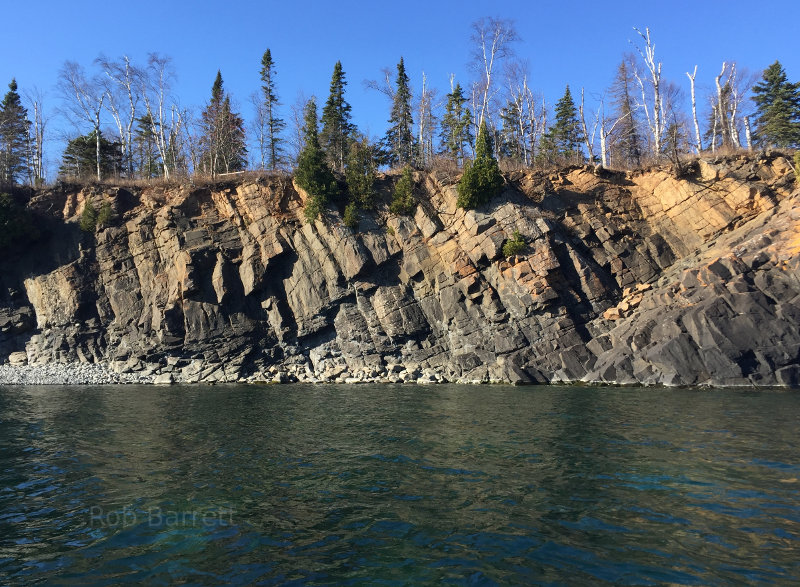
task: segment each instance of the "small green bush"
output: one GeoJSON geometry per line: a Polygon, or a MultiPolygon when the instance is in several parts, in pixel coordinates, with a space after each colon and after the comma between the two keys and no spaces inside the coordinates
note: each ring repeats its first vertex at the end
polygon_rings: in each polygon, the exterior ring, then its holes
{"type": "Polygon", "coordinates": [[[413,196],[413,189],[414,183],[411,168],[406,166],[401,177],[397,182],[390,207],[390,212],[399,215],[409,215],[413,213],[416,208],[416,202],[413,196]]]}
{"type": "Polygon", "coordinates": [[[799,181],[800,179],[800,151],[796,151],[794,155],[793,162],[794,160],[794,166],[796,177],[799,181]]]}
{"type": "Polygon", "coordinates": [[[519,254],[525,249],[526,243],[520,232],[515,230],[513,233],[512,238],[505,241],[502,248],[502,255],[507,258],[519,254]]]}
{"type": "Polygon", "coordinates": [[[81,214],[80,225],[80,229],[85,232],[95,233],[97,225],[97,213],[91,201],[87,201],[81,214]]]}
{"type": "Polygon", "coordinates": [[[97,227],[100,228],[107,226],[113,220],[114,214],[110,202],[104,201],[97,216],[97,227]]]}
{"type": "Polygon", "coordinates": [[[354,202],[350,202],[346,207],[344,211],[343,219],[343,223],[354,232],[357,231],[359,224],[359,210],[357,204],[354,202]]]}
{"type": "Polygon", "coordinates": [[[327,202],[327,198],[322,195],[311,195],[307,201],[304,210],[304,214],[306,221],[310,223],[315,221],[319,216],[327,202]]]}

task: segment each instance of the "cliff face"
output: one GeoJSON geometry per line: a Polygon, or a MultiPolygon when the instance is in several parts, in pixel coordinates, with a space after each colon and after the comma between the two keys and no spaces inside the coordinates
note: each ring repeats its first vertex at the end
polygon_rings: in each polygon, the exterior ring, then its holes
{"type": "MultiPolygon", "coordinates": [[[[797,385],[800,381],[800,200],[791,167],[781,155],[699,162],[690,176],[676,181],[665,169],[629,174],[573,168],[554,175],[513,174],[504,193],[482,209],[466,212],[456,207],[455,183],[440,175],[416,174],[419,205],[413,217],[389,216],[384,202],[362,221],[358,235],[343,226],[337,213],[313,224],[301,222],[304,194],[285,179],[277,178],[201,188],[151,189],[140,191],[86,189],[41,193],[29,206],[55,218],[50,238],[18,257],[3,259],[0,268],[0,362],[103,362],[122,372],[137,371],[176,381],[359,379],[542,382],[583,380],[620,383],[797,385]],[[93,237],[79,232],[76,222],[87,199],[111,202],[120,217],[93,237]],[[522,254],[505,260],[501,246],[517,229],[529,244],[522,254]]],[[[384,177],[378,186],[385,200],[394,180],[384,177]]]]}

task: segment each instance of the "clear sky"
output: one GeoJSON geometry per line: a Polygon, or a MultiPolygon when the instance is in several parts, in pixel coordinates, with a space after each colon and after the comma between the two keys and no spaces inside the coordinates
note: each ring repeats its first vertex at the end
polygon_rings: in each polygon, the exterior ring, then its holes
{"type": "MultiPolygon", "coordinates": [[[[290,119],[289,107],[300,93],[326,100],[334,63],[341,59],[348,83],[346,98],[352,106],[353,121],[370,136],[383,135],[388,117],[388,99],[363,85],[363,80],[380,78],[382,67],[393,68],[403,55],[414,90],[420,89],[422,72],[442,96],[448,91],[451,72],[466,87],[473,77],[468,66],[470,51],[470,23],[483,16],[512,19],[522,40],[516,46],[517,56],[528,63],[531,85],[553,105],[568,83],[576,96],[584,86],[588,95],[606,90],[624,53],[633,51],[634,27],[650,27],[665,79],[678,83],[689,94],[686,73],[698,65],[698,100],[710,92],[723,61],[736,61],[739,67],[758,72],[777,59],[784,65],[791,81],[800,81],[800,3],[794,0],[749,2],[729,0],[591,2],[567,0],[558,2],[497,0],[493,2],[416,0],[398,2],[341,0],[337,2],[301,0],[266,1],[192,1],[40,0],[36,2],[4,2],[4,49],[0,55],[0,91],[15,76],[22,92],[34,85],[45,93],[46,106],[54,110],[60,103],[55,87],[59,69],[65,60],[77,61],[89,69],[99,53],[113,59],[124,54],[143,64],[149,51],[171,56],[178,79],[175,90],[183,106],[201,107],[208,98],[217,69],[222,71],[225,86],[247,121],[252,117],[249,95],[259,89],[260,58],[269,47],[276,64],[277,88],[284,118],[290,119]]],[[[50,130],[62,123],[54,118],[50,130]]],[[[48,156],[57,160],[61,152],[48,156]]]]}

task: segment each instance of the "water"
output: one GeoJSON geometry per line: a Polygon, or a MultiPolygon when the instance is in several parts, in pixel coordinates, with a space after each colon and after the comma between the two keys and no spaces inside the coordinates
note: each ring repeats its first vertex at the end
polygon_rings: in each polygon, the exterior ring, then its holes
{"type": "Polygon", "coordinates": [[[0,388],[0,583],[5,584],[220,584],[395,584],[449,582],[460,584],[698,584],[796,583],[800,580],[800,397],[797,393],[552,387],[370,386],[295,386],[265,387],[192,387],[0,388]]]}

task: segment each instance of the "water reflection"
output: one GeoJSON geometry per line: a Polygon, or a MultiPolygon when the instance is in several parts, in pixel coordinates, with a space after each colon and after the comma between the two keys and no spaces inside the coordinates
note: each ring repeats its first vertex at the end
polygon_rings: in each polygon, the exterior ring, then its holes
{"type": "Polygon", "coordinates": [[[800,577],[800,483],[800,451],[794,442],[800,397],[791,394],[566,388],[357,386],[234,387],[12,388],[0,389],[0,577],[3,583],[42,580],[115,583],[119,581],[220,583],[365,581],[412,582],[456,581],[537,582],[560,581],[706,584],[773,580],[785,583],[800,577]]]}

